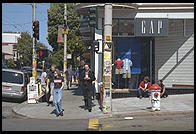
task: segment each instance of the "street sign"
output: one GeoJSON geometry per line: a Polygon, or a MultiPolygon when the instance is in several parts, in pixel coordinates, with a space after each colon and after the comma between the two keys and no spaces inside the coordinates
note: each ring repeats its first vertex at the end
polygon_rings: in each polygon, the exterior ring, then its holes
{"type": "Polygon", "coordinates": [[[62,34],[68,34],[68,29],[62,29],[62,34]]]}
{"type": "Polygon", "coordinates": [[[67,54],[67,59],[72,59],[72,55],[71,54],[67,54]]]}
{"type": "Polygon", "coordinates": [[[111,42],[112,41],[111,36],[110,34],[106,34],[106,38],[105,36],[106,40],[105,38],[106,42],[111,42]]]}

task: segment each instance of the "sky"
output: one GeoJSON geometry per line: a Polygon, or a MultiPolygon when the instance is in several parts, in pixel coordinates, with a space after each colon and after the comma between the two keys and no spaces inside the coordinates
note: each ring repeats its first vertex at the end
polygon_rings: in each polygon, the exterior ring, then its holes
{"type": "MultiPolygon", "coordinates": [[[[31,3],[2,3],[2,32],[6,31],[19,32],[29,32],[32,37],[32,18],[33,16],[32,11],[33,11],[31,3]]],[[[39,38],[40,38],[39,42],[43,43],[44,45],[48,47],[48,49],[52,50],[52,48],[49,44],[46,38],[47,38],[48,33],[47,28],[47,21],[48,19],[47,14],[47,10],[50,6],[50,3],[36,3],[36,20],[40,21],[39,22],[39,38]]]]}

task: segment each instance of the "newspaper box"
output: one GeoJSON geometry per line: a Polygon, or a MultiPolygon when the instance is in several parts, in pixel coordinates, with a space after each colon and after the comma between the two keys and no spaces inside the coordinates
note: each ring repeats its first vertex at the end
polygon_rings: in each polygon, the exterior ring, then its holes
{"type": "Polygon", "coordinates": [[[38,84],[33,84],[29,83],[27,86],[28,101],[28,103],[37,103],[38,93],[38,84]]]}

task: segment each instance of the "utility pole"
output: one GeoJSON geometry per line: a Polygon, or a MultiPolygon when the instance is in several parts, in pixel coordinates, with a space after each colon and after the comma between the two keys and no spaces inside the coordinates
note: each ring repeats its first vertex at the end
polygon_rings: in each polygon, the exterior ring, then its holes
{"type": "MultiPolygon", "coordinates": [[[[64,35],[64,74],[67,69],[67,36],[68,32],[67,25],[67,7],[65,3],[64,6],[64,30],[63,28],[62,32],[64,35]]],[[[67,81],[65,76],[64,78],[64,82],[65,84],[64,89],[67,89],[67,84],[66,83],[67,81]]]]}
{"type": "Polygon", "coordinates": [[[111,82],[112,76],[112,44],[113,46],[112,39],[112,3],[105,3],[104,21],[104,55],[103,54],[104,58],[103,61],[104,66],[103,73],[103,88],[104,92],[103,99],[103,112],[106,113],[110,113],[111,116],[112,110],[112,91],[111,93],[112,85],[112,80],[111,82]]]}
{"type": "MultiPolygon", "coordinates": [[[[37,42],[35,37],[33,37],[33,52],[32,67],[32,75],[35,79],[36,81],[37,73],[37,68],[36,53],[36,46],[37,42]]],[[[32,3],[33,12],[32,19],[33,24],[36,20],[36,3],[32,3]]]]}

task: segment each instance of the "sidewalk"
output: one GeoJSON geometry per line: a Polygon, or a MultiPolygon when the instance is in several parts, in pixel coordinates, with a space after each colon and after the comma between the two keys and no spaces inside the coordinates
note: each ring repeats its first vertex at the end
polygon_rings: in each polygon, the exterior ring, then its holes
{"type": "MultiPolygon", "coordinates": [[[[41,102],[37,104],[28,104],[27,101],[24,102],[18,105],[12,109],[15,113],[29,118],[46,119],[79,119],[100,118],[108,118],[110,114],[103,114],[103,113],[99,108],[98,100],[93,100],[94,106],[93,104],[92,112],[88,112],[88,110],[84,110],[84,106],[83,97],[80,90],[75,87],[70,90],[63,90],[62,103],[62,107],[64,110],[64,116],[61,116],[57,117],[54,113],[55,107],[47,106],[46,102],[41,102]]],[[[152,106],[151,105],[149,98],[144,98],[140,99],[135,97],[126,98],[114,99],[112,101],[112,116],[130,116],[139,115],[160,114],[167,114],[189,112],[194,112],[194,94],[187,94],[181,95],[183,94],[179,95],[170,95],[169,97],[161,99],[161,110],[159,111],[153,112],[148,108],[152,106]]]]}

